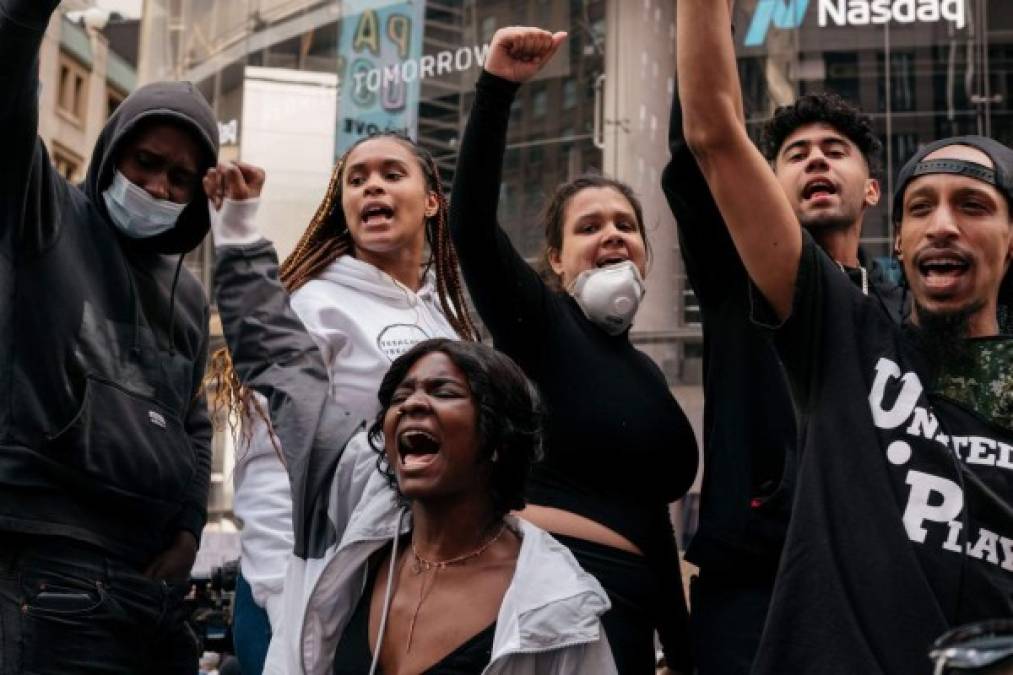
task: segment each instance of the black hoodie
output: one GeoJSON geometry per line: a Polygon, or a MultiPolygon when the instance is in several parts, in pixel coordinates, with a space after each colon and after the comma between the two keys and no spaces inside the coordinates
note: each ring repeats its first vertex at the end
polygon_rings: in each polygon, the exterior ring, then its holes
{"type": "Polygon", "coordinates": [[[56,172],[38,135],[38,53],[45,28],[59,0],[0,0],[0,125],[5,139],[0,157],[0,323],[0,415],[0,530],[66,536],[90,543],[141,566],[167,547],[180,529],[199,537],[205,521],[211,452],[211,429],[200,387],[208,344],[208,305],[201,283],[181,266],[183,253],[197,246],[210,227],[206,200],[198,196],[183,212],[174,230],[139,242],[122,236],[109,219],[101,195],[112,179],[117,147],[142,119],[164,118],[191,131],[203,150],[202,172],[217,156],[217,123],[204,98],[187,83],[160,83],[141,88],[122,103],[100,135],[84,185],[73,187],[56,172]]]}

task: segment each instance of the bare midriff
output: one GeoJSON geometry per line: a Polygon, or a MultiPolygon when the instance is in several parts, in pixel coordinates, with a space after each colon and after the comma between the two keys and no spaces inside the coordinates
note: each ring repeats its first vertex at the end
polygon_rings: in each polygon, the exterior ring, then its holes
{"type": "Polygon", "coordinates": [[[556,508],[536,505],[529,505],[514,514],[551,533],[577,538],[615,548],[637,555],[643,555],[642,551],[632,542],[615,531],[598,522],[572,512],[556,508]]]}

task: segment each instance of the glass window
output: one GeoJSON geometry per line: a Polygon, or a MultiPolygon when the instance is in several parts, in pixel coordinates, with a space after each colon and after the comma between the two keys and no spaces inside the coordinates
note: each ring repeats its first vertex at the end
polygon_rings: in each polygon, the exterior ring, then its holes
{"type": "Polygon", "coordinates": [[[70,182],[77,182],[83,178],[82,168],[83,164],[83,158],[78,154],[58,143],[54,142],[51,149],[52,162],[58,173],[70,182]]]}
{"type": "Polygon", "coordinates": [[[536,90],[532,97],[532,114],[536,117],[542,117],[546,114],[548,105],[548,93],[544,86],[536,90]]]}
{"type": "Polygon", "coordinates": [[[534,145],[528,148],[528,162],[533,165],[540,165],[544,159],[544,147],[541,145],[534,145]]]}
{"type": "Polygon", "coordinates": [[[491,15],[483,18],[481,24],[481,39],[483,43],[489,43],[491,40],[497,28],[497,23],[496,16],[491,15]]]}
{"type": "Polygon", "coordinates": [[[570,79],[563,82],[563,109],[568,110],[574,108],[577,103],[577,81],[570,79]]]}
{"type": "Polygon", "coordinates": [[[85,120],[87,105],[87,86],[89,71],[82,65],[65,54],[61,54],[59,61],[59,90],[57,94],[57,105],[59,111],[77,125],[82,125],[85,120]]]}

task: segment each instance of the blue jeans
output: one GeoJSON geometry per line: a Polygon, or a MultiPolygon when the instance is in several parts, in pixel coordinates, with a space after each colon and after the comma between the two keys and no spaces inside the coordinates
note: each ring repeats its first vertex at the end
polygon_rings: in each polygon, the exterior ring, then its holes
{"type": "Polygon", "coordinates": [[[0,535],[0,675],[134,674],[195,675],[197,671],[198,646],[196,637],[184,621],[182,601],[188,584],[173,584],[149,579],[131,566],[96,548],[61,537],[17,534],[4,531],[0,535]]]}
{"type": "Polygon", "coordinates": [[[267,612],[254,601],[250,585],[241,574],[237,577],[233,625],[233,639],[235,650],[243,675],[261,675],[272,633],[267,612]]]}

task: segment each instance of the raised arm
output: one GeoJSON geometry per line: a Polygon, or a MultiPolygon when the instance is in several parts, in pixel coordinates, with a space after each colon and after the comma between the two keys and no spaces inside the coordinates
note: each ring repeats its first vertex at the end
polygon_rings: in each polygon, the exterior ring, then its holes
{"type": "Polygon", "coordinates": [[[698,161],[747,273],[779,317],[783,319],[790,315],[802,244],[799,224],[769,165],[748,137],[744,124],[741,94],[732,39],[729,31],[730,15],[727,2],[711,0],[679,0],[677,7],[677,64],[679,92],[683,107],[683,125],[687,143],[698,161]]]}
{"type": "Polygon", "coordinates": [[[539,276],[518,254],[497,222],[497,210],[510,109],[519,84],[531,78],[552,56],[565,37],[564,33],[551,34],[538,29],[508,28],[499,30],[494,36],[483,72],[477,84],[476,96],[461,143],[450,205],[449,226],[469,291],[484,322],[492,332],[498,346],[518,338],[537,335],[546,290],[539,276]]]}
{"type": "Polygon", "coordinates": [[[662,174],[661,185],[677,223],[680,249],[689,280],[702,306],[715,305],[729,292],[747,292],[744,282],[745,272],[729,233],[695,157],[687,144],[683,129],[683,119],[681,103],[677,88],[673,94],[668,133],[670,159],[662,174]]]}
{"type": "MultiPolygon", "coordinates": [[[[317,558],[336,541],[336,530],[328,518],[329,494],[336,466],[349,439],[364,422],[338,409],[330,395],[329,374],[316,344],[290,306],[288,294],[278,279],[278,260],[272,244],[257,234],[249,212],[231,218],[228,211],[259,195],[259,186],[249,193],[245,188],[263,181],[263,173],[245,165],[224,167],[221,179],[227,197],[221,214],[212,220],[216,243],[215,294],[226,340],[240,381],[267,398],[271,422],[282,447],[292,489],[295,554],[303,558],[317,558]]],[[[212,174],[204,184],[213,201],[221,202],[221,194],[214,189],[218,178],[212,174]]]]}
{"type": "Polygon", "coordinates": [[[59,219],[52,211],[54,190],[65,188],[63,179],[51,167],[44,147],[38,138],[39,104],[39,50],[51,15],[59,4],[59,0],[0,0],[0,124],[4,137],[3,150],[0,154],[0,241],[4,247],[17,247],[26,242],[42,246],[55,230],[59,219]]]}

